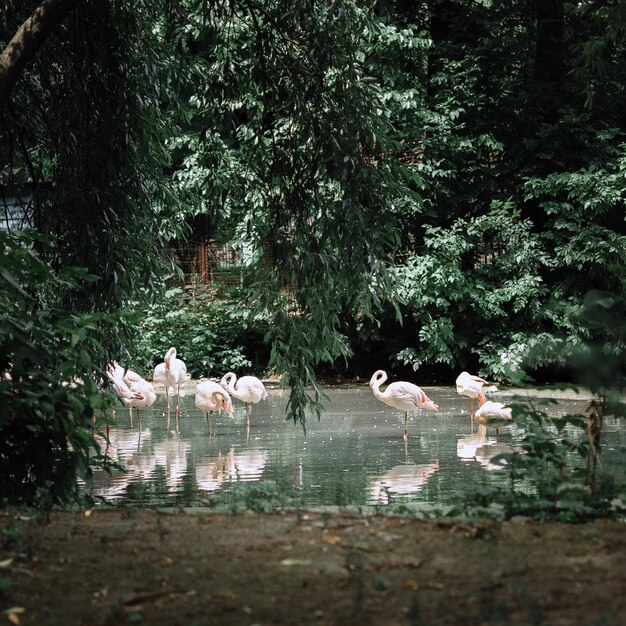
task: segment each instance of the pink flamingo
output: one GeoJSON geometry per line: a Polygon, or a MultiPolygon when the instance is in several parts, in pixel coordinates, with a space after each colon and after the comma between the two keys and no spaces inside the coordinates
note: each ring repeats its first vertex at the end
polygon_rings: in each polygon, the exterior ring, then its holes
{"type": "Polygon", "coordinates": [[[471,417],[474,417],[474,401],[478,400],[478,406],[481,406],[486,400],[485,392],[494,390],[497,388],[491,386],[487,388],[484,387],[487,381],[477,376],[472,375],[464,371],[456,378],[456,388],[458,394],[468,397],[470,400],[470,413],[471,417]]]}
{"type": "Polygon", "coordinates": [[[258,403],[259,401],[267,399],[268,395],[262,382],[256,376],[244,376],[238,379],[233,372],[229,372],[221,378],[220,385],[228,391],[230,395],[245,403],[246,419],[246,426],[250,427],[249,410],[249,405],[258,403]]]}
{"type": "Polygon", "coordinates": [[[168,417],[170,412],[170,405],[169,392],[170,388],[175,389],[176,401],[176,408],[175,410],[177,418],[179,413],[179,405],[180,385],[189,379],[186,364],[181,360],[175,357],[177,353],[176,348],[171,347],[166,354],[164,358],[164,362],[156,366],[153,375],[153,381],[165,385],[166,395],[168,406],[168,417]]]}
{"type": "Polygon", "coordinates": [[[233,410],[232,401],[227,391],[214,381],[201,381],[196,388],[195,403],[197,408],[205,412],[208,426],[209,437],[211,434],[211,428],[209,414],[215,411],[219,413],[223,410],[232,418],[233,416],[233,410]]]}
{"type": "Polygon", "coordinates": [[[407,423],[409,411],[420,409],[436,412],[439,410],[439,406],[432,401],[428,397],[420,387],[411,383],[402,381],[389,384],[384,392],[381,392],[380,387],[387,379],[387,374],[382,370],[377,370],[373,375],[369,383],[375,397],[382,402],[388,405],[401,410],[404,412],[404,426],[405,424],[403,439],[407,441],[408,437],[407,423]]]}
{"type": "Polygon", "coordinates": [[[503,421],[510,421],[512,418],[512,409],[499,402],[485,401],[476,412],[474,417],[478,423],[486,425],[491,424],[495,427],[497,437],[499,428],[503,421]]]}

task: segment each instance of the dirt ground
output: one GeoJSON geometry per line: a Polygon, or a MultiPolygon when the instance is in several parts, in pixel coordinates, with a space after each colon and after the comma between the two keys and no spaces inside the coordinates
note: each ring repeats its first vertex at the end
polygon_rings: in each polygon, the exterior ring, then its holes
{"type": "Polygon", "coordinates": [[[463,524],[453,520],[419,521],[401,517],[363,516],[348,512],[329,514],[313,512],[232,515],[200,512],[96,510],[53,514],[47,519],[30,513],[0,513],[1,552],[0,565],[1,624],[83,625],[144,624],[169,625],[369,625],[534,625],[618,626],[626,623],[626,525],[616,522],[570,525],[520,522],[463,524]]]}

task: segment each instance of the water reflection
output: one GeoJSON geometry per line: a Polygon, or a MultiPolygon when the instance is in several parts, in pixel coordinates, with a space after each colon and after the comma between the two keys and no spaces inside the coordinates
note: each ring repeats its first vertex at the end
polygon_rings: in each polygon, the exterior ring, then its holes
{"type": "Polygon", "coordinates": [[[263,450],[253,450],[237,453],[232,447],[226,455],[219,454],[214,458],[208,458],[200,462],[196,467],[196,481],[198,488],[202,491],[210,493],[217,491],[225,484],[242,481],[258,481],[261,477],[267,461],[267,453],[263,450]]]}
{"type": "Polygon", "coordinates": [[[375,481],[370,491],[370,498],[374,503],[388,504],[398,496],[404,496],[416,494],[426,483],[431,476],[440,469],[439,460],[428,464],[402,464],[395,466],[389,470],[381,477],[375,481]]]}
{"type": "MultiPolygon", "coordinates": [[[[417,414],[410,417],[411,438],[406,443],[402,441],[403,413],[376,401],[367,385],[357,388],[330,389],[325,412],[320,420],[309,415],[306,434],[300,426],[284,420],[288,391],[269,390],[269,399],[255,406],[255,419],[247,431],[244,406],[238,404],[233,419],[223,415],[214,415],[214,434],[209,439],[204,415],[195,408],[193,392],[186,388],[181,395],[179,425],[173,417],[168,425],[165,397],[161,394],[153,407],[142,411],[142,433],[125,412],[118,417],[119,422],[111,428],[107,454],[127,470],[111,474],[96,472],[93,480],[85,487],[89,493],[107,500],[194,506],[205,504],[208,495],[231,491],[242,482],[271,481],[277,491],[303,506],[388,504],[399,501],[441,505],[451,504],[478,483],[496,483],[505,479],[503,472],[494,472],[493,457],[518,445],[520,434],[513,423],[502,428],[498,440],[487,435],[485,426],[472,424],[464,403],[453,388],[426,388],[426,392],[440,407],[439,414],[417,414]]],[[[624,421],[607,422],[604,450],[617,455],[626,430],[624,421]]],[[[549,410],[568,412],[585,410],[586,401],[569,400],[549,410]]]]}
{"type": "Polygon", "coordinates": [[[487,437],[486,426],[484,425],[479,425],[476,433],[460,436],[457,441],[457,457],[464,461],[474,461],[476,456],[476,452],[478,448],[493,446],[496,442],[496,439],[487,437]]]}
{"type": "Polygon", "coordinates": [[[476,449],[475,458],[487,471],[500,470],[503,468],[503,464],[491,462],[493,458],[503,454],[509,454],[513,452],[513,447],[509,444],[502,442],[496,442],[490,445],[484,445],[476,449]]]}
{"type": "Polygon", "coordinates": [[[175,492],[180,486],[184,477],[187,472],[187,458],[191,450],[191,442],[185,441],[178,437],[174,439],[162,441],[158,443],[154,446],[154,452],[155,464],[164,468],[166,488],[170,492],[175,492]]]}

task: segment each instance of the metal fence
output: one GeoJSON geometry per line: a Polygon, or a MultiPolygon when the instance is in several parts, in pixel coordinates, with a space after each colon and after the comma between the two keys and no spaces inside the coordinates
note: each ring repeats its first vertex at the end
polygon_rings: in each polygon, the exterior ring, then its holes
{"type": "Polygon", "coordinates": [[[176,242],[171,246],[174,257],[184,274],[186,283],[195,282],[206,285],[219,286],[232,286],[242,283],[241,251],[228,244],[217,244],[215,241],[180,242],[176,242]]]}

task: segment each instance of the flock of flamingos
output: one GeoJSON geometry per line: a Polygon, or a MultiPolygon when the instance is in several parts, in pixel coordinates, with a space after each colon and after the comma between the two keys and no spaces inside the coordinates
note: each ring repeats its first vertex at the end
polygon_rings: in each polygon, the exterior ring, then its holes
{"type": "MultiPolygon", "coordinates": [[[[233,418],[233,405],[231,396],[243,402],[245,406],[247,427],[250,426],[250,405],[255,404],[269,397],[261,380],[254,376],[244,376],[238,379],[234,373],[230,372],[223,376],[219,384],[208,379],[198,383],[195,392],[195,403],[197,408],[205,413],[210,436],[211,432],[210,414],[223,411],[233,418]]],[[[369,383],[375,397],[382,402],[404,412],[404,440],[408,439],[407,421],[409,411],[420,409],[436,412],[440,409],[417,385],[402,381],[390,383],[383,392],[380,388],[387,380],[387,373],[378,369],[372,376],[369,383]]],[[[497,435],[499,424],[512,418],[512,409],[499,402],[487,401],[485,394],[496,389],[480,377],[463,372],[456,379],[457,393],[470,399],[470,414],[479,424],[486,425],[491,423],[495,426],[497,435]]],[[[151,407],[156,400],[156,393],[153,385],[138,374],[113,362],[107,369],[107,375],[117,396],[131,410],[151,407]]],[[[170,396],[176,396],[176,418],[180,412],[178,402],[181,384],[190,379],[185,363],[177,357],[176,348],[172,347],[167,352],[162,363],[156,366],[153,375],[153,382],[165,385],[169,416],[171,409],[170,396]]]]}

